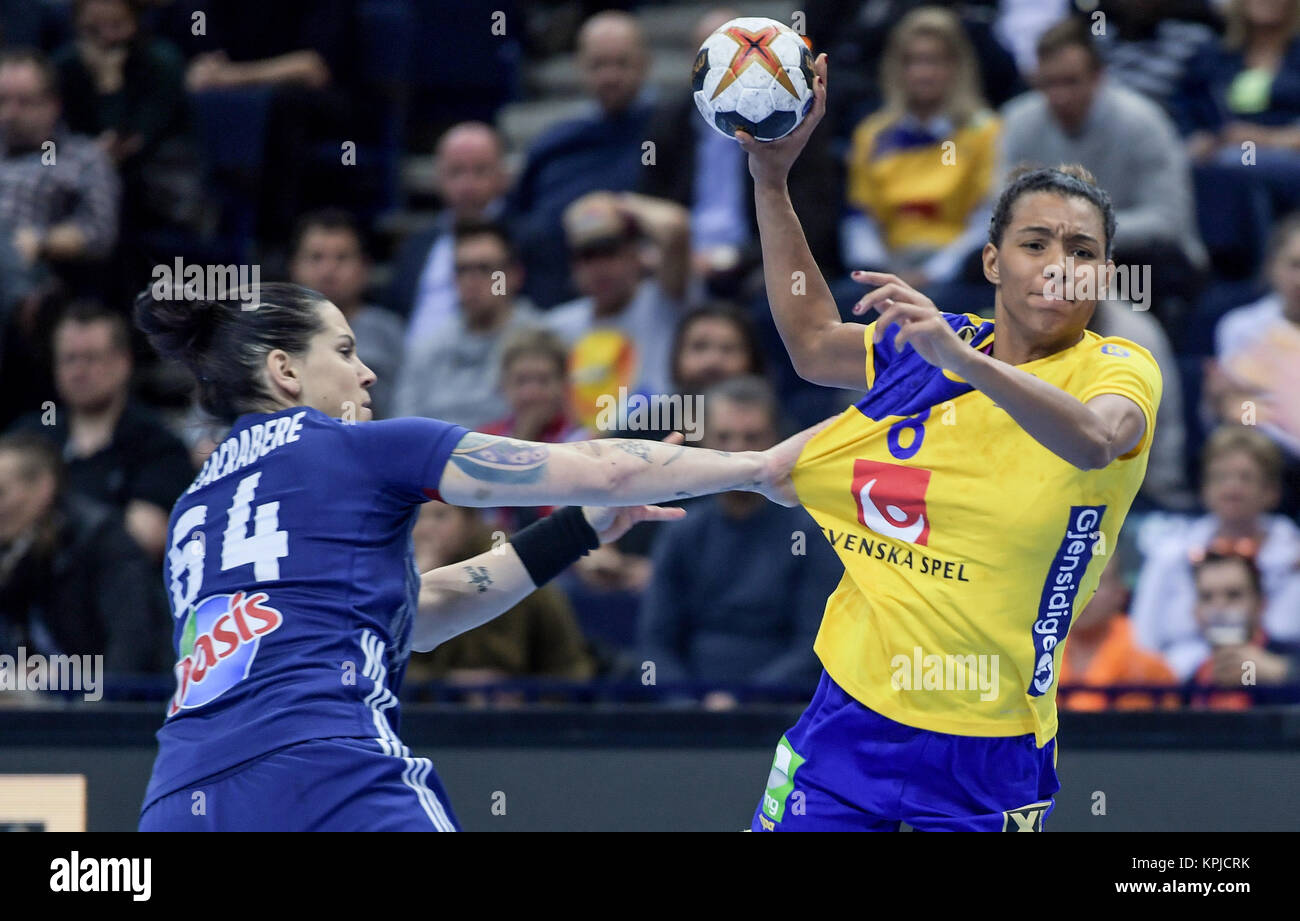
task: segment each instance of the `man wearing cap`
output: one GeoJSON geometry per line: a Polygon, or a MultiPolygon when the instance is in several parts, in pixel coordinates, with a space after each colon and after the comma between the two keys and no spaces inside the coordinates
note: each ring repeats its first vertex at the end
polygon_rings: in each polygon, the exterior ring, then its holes
{"type": "Polygon", "coordinates": [[[678,204],[633,193],[597,192],[582,196],[566,209],[563,220],[573,279],[582,296],[545,313],[545,323],[570,346],[570,373],[576,412],[588,426],[595,424],[595,399],[604,393],[617,400],[620,387],[646,394],[671,393],[670,357],[672,337],[686,291],[689,268],[689,213],[678,204]],[[643,258],[643,238],[652,243],[657,257],[654,273],[646,276],[643,258]]]}

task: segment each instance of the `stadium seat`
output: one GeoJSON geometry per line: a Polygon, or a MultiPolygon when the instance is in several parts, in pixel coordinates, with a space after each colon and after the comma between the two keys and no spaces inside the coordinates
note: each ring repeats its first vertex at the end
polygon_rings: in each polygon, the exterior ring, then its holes
{"type": "Polygon", "coordinates": [[[1191,356],[1213,355],[1215,349],[1214,336],[1216,326],[1224,314],[1237,307],[1248,304],[1264,296],[1267,292],[1267,286],[1257,278],[1238,281],[1219,281],[1211,283],[1201,295],[1192,313],[1191,320],[1182,331],[1178,344],[1180,354],[1191,356]]]}
{"type": "Polygon", "coordinates": [[[1263,253],[1269,222],[1270,208],[1266,191],[1247,167],[1213,163],[1194,166],[1193,177],[1199,231],[1209,252],[1214,273],[1225,279],[1238,280],[1248,278],[1258,270],[1263,253]]]}
{"type": "MultiPolygon", "coordinates": [[[[400,192],[400,158],[405,134],[407,98],[406,88],[410,73],[415,17],[411,4],[405,0],[364,0],[358,7],[359,35],[358,44],[365,103],[358,130],[355,168],[355,192],[345,204],[352,206],[362,220],[367,222],[399,205],[400,192]]],[[[339,145],[330,141],[313,151],[317,166],[334,170],[339,165],[339,145]]]]}
{"type": "Polygon", "coordinates": [[[1195,484],[1199,482],[1199,468],[1201,451],[1207,436],[1201,413],[1202,392],[1204,379],[1203,364],[1206,356],[1181,354],[1177,360],[1183,391],[1183,411],[1185,431],[1185,447],[1184,460],[1189,483],[1195,484]]]}
{"type": "Polygon", "coordinates": [[[212,187],[222,211],[218,234],[238,252],[241,260],[246,259],[256,230],[259,208],[256,185],[262,169],[267,120],[272,94],[270,89],[261,87],[205,91],[191,95],[201,153],[212,182],[212,187]]]}
{"type": "Polygon", "coordinates": [[[411,83],[414,94],[412,116],[422,122],[433,122],[435,130],[463,120],[474,119],[492,122],[501,106],[519,96],[522,49],[518,38],[523,34],[523,13],[519,5],[508,0],[488,6],[455,0],[420,0],[420,16],[415,18],[411,33],[413,46],[427,49],[438,48],[438,53],[419,54],[412,63],[411,83]],[[492,17],[500,12],[505,34],[495,34],[492,17]]]}

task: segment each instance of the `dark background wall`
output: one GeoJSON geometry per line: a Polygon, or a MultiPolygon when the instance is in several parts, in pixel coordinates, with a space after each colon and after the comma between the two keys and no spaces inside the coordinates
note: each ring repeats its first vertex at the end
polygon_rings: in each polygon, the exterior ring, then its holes
{"type": "MultiPolygon", "coordinates": [[[[745,827],[762,792],[775,741],[798,713],[782,709],[715,714],[625,708],[496,712],[411,708],[402,735],[417,754],[432,758],[466,830],[738,831],[745,827]],[[493,804],[504,801],[504,815],[493,814],[493,804]]],[[[1244,714],[1064,714],[1058,771],[1063,785],[1048,827],[1054,831],[1296,831],[1300,824],[1300,714],[1292,710],[1244,714]]],[[[152,761],[151,735],[157,724],[155,708],[117,707],[93,711],[0,711],[0,773],[84,773],[88,779],[88,828],[93,831],[133,829],[152,761]]]]}

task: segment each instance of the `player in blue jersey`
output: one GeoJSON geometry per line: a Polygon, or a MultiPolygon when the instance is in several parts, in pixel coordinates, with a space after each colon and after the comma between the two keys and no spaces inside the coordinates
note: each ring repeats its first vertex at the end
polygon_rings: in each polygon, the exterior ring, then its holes
{"type": "Polygon", "coordinates": [[[371,421],[367,390],[376,377],[358,358],[355,337],[340,310],[316,292],[289,284],[266,284],[252,309],[238,301],[165,300],[147,292],[136,301],[136,320],[162,355],[182,361],[198,378],[201,405],[233,427],[170,513],[165,571],[174,622],[177,686],[158,737],[159,751],[142,809],[140,830],[455,830],[457,821],[428,759],[414,757],[398,737],[398,692],[409,653],[427,650],[502,613],[588,550],[619,536],[639,520],[678,518],[682,511],[640,504],[734,489],[756,491],[786,506],[796,502],[788,474],[811,429],[766,452],[729,453],[621,438],[552,445],[486,436],[432,418],[371,421]],[[477,507],[589,503],[593,507],[564,509],[516,534],[510,543],[455,565],[418,574],[410,536],[419,505],[430,499],[477,507]]]}

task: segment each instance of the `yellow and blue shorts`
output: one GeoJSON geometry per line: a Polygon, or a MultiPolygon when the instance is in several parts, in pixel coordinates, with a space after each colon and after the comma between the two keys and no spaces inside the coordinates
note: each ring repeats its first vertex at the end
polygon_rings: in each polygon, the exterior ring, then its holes
{"type": "Polygon", "coordinates": [[[919,831],[1041,831],[1060,787],[1055,768],[1055,738],[1039,749],[1032,734],[1004,737],[963,736],[930,731],[895,722],[859,703],[823,672],[815,697],[796,724],[780,739],[763,796],[752,818],[752,831],[898,831],[902,822],[919,831]]]}

